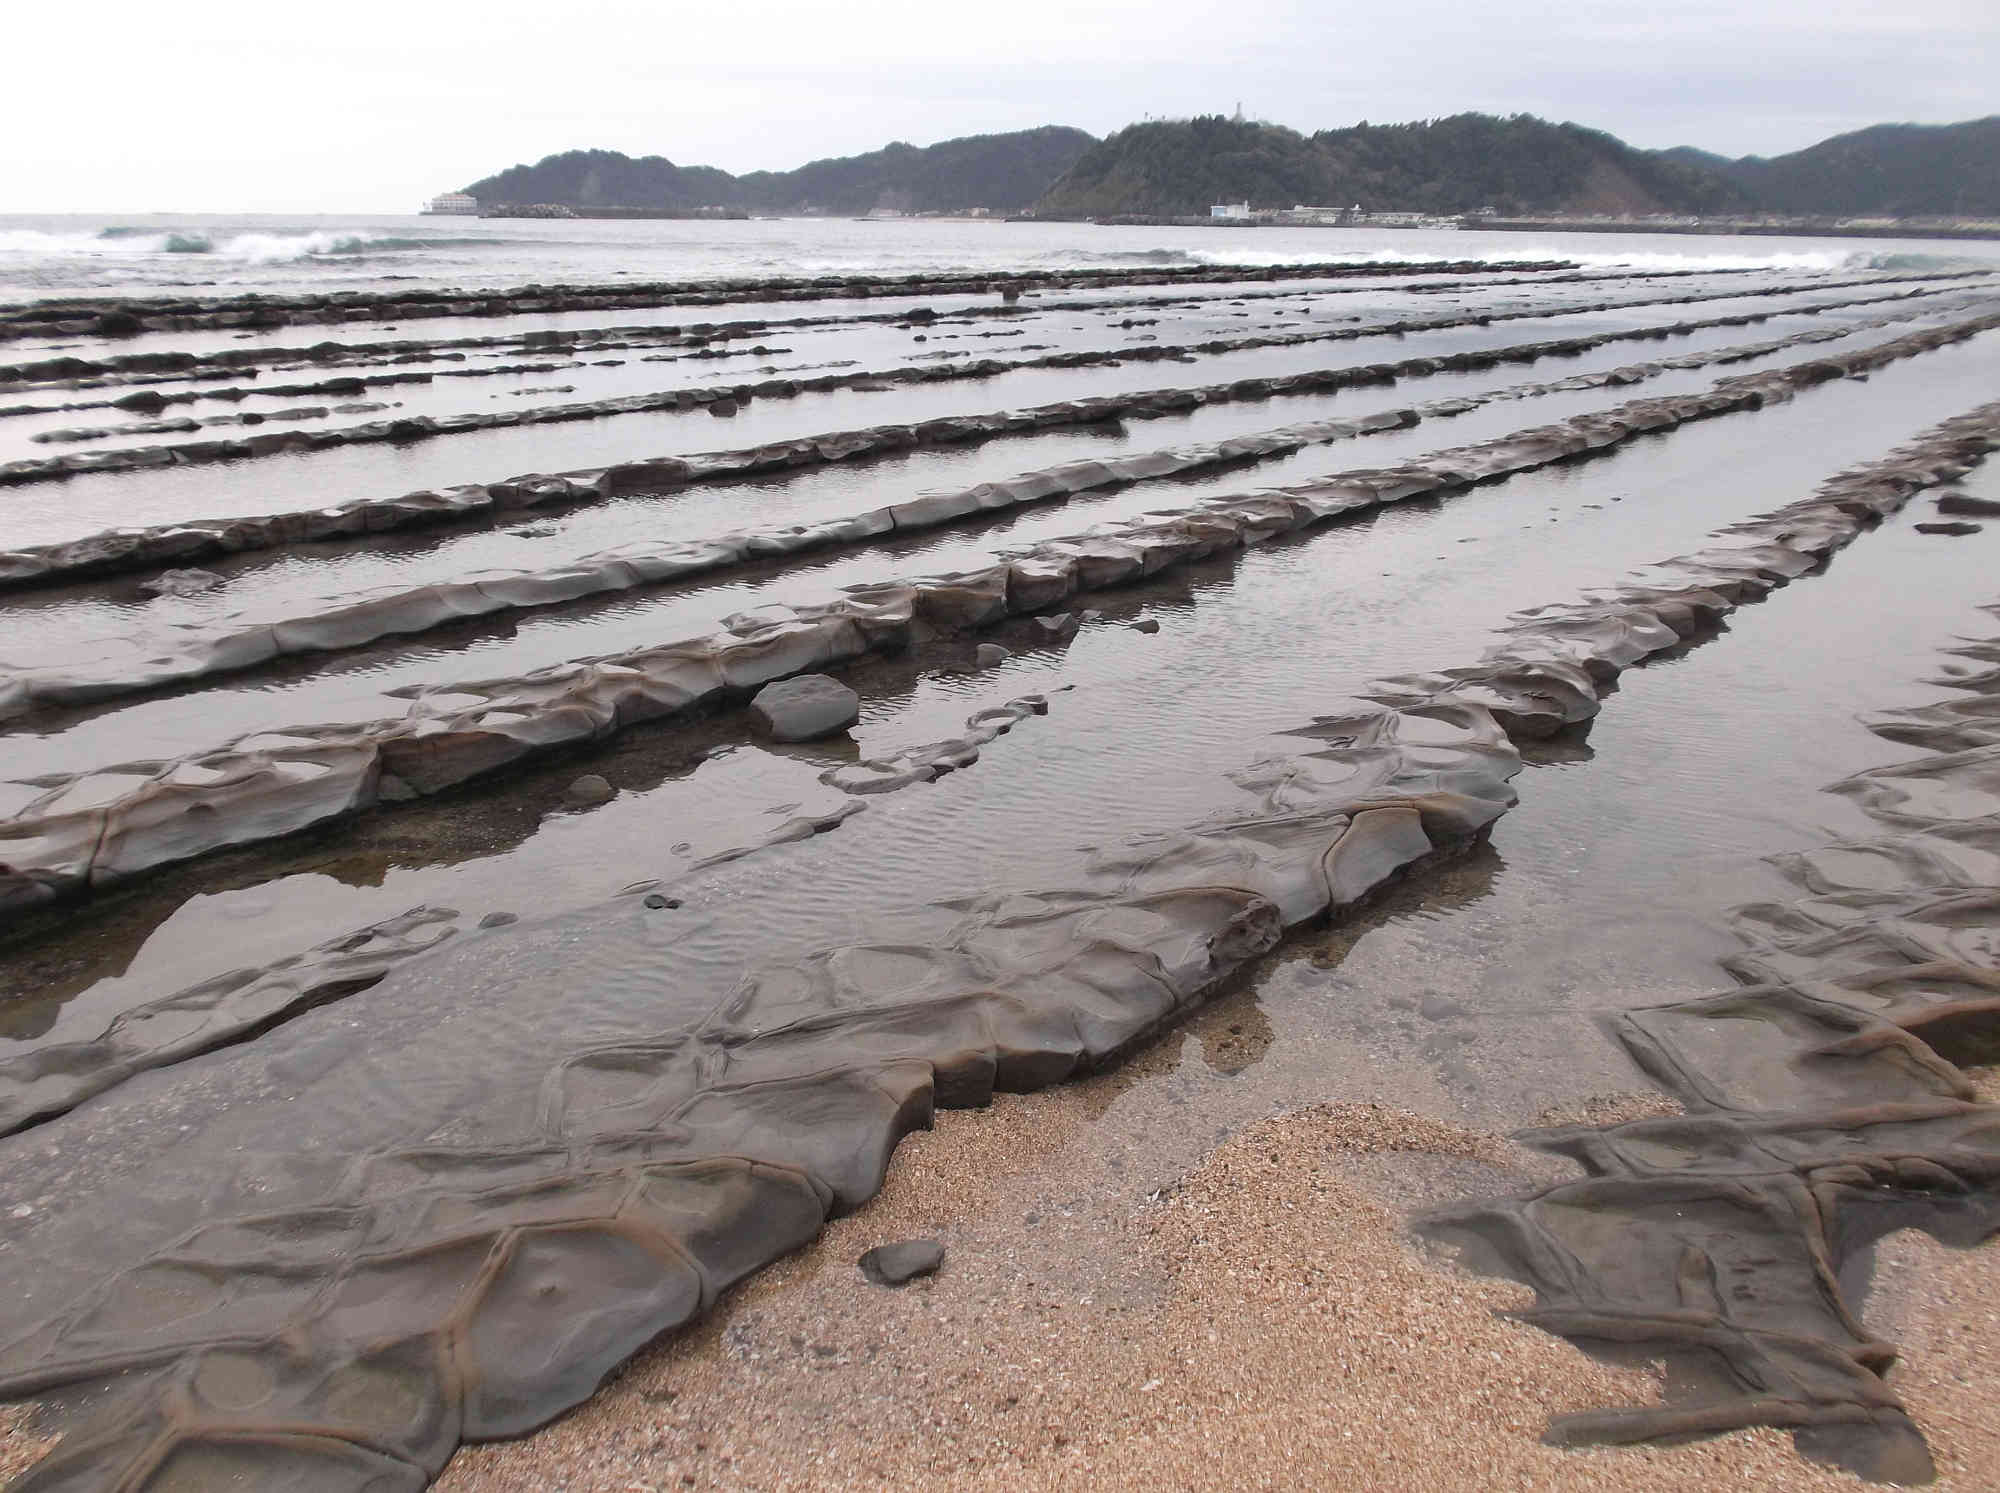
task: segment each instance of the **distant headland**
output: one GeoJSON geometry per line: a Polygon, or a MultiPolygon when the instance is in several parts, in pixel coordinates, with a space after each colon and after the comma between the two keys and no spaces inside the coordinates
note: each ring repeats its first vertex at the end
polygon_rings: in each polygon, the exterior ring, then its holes
{"type": "Polygon", "coordinates": [[[1043,220],[1358,224],[1441,219],[1471,227],[1667,232],[1840,233],[1863,236],[2000,236],[2000,116],[1941,126],[1882,124],[1780,156],[1731,159],[1689,147],[1647,152],[1578,124],[1470,113],[1407,124],[1362,124],[1306,135],[1272,124],[1219,116],[1137,123],[1101,140],[1064,125],[955,139],[922,148],[898,141],[866,155],[816,161],[790,171],[745,174],[604,150],[574,150],[506,169],[438,199],[434,211],[544,217],[734,217],[764,215],[1028,217],[1043,220]]]}

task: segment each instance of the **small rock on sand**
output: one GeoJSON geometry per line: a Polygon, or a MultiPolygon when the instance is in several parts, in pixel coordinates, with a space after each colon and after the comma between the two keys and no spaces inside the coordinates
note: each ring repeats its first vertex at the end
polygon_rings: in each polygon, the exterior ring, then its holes
{"type": "Polygon", "coordinates": [[[573,805],[584,806],[606,803],[613,797],[615,790],[605,777],[589,773],[571,782],[565,790],[565,801],[573,805]]]}
{"type": "Polygon", "coordinates": [[[1157,619],[1149,618],[1144,618],[1130,624],[1131,630],[1146,634],[1155,634],[1159,632],[1161,625],[1157,619]]]}
{"type": "Polygon", "coordinates": [[[2000,517],[2000,501],[1977,498],[1965,493],[1953,491],[1942,495],[1937,500],[1935,506],[1940,513],[1984,517],[2000,517]]]}
{"type": "Polygon", "coordinates": [[[859,715],[859,696],[852,690],[826,675],[810,674],[773,682],[759,691],[750,704],[752,718],[769,737],[780,742],[808,741],[835,734],[856,723],[859,715]]]}
{"type": "Polygon", "coordinates": [[[872,1248],[860,1257],[858,1265],[868,1279],[878,1285],[898,1287],[915,1278],[935,1273],[941,1265],[945,1254],[944,1246],[937,1240],[908,1240],[872,1248]]]}

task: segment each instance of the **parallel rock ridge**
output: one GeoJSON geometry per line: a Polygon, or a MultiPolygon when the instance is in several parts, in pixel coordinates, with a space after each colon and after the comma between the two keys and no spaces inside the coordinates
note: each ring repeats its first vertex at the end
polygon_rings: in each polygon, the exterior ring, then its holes
{"type": "Polygon", "coordinates": [[[525,677],[416,687],[406,716],[359,725],[303,725],[254,734],[210,752],[27,780],[39,793],[0,828],[0,917],[225,846],[267,839],[374,805],[438,792],[558,746],[603,738],[630,725],[738,700],[774,680],[905,647],[917,636],[985,627],[1007,616],[1057,610],[1075,593],[1130,583],[1174,566],[1256,544],[1356,510],[1454,490],[1617,446],[1644,434],[1791,398],[1797,391],[1960,341],[2000,325],[1998,313],[1752,375],[1721,380],[1708,392],[1637,401],[1380,471],[1360,471],[1043,542],[982,570],[856,587],[831,603],[759,611],[727,620],[718,634],[543,669],[525,677]]]}
{"type": "MultiPolygon", "coordinates": [[[[1589,717],[1620,670],[1693,639],[1724,613],[1810,570],[1921,488],[1957,477],[2000,443],[2000,403],[1949,421],[1885,459],[1834,478],[1812,496],[1726,531],[1739,542],[1668,562],[1667,575],[1521,617],[1478,665],[1382,685],[1390,705],[1344,705],[1297,734],[1322,745],[1233,774],[1248,803],[1179,831],[1100,848],[1072,887],[946,902],[904,920],[913,933],[893,944],[850,944],[752,970],[693,1031],[564,1057],[541,1086],[540,1135],[509,1150],[442,1145],[360,1158],[344,1188],[312,1210],[210,1221],[0,1347],[0,1395],[127,1379],[100,1423],[74,1433],[18,1486],[26,1490],[215,1486],[235,1477],[316,1490],[420,1488],[461,1441],[519,1434],[580,1401],[636,1347],[702,1310],[732,1281],[811,1238],[824,1220],[873,1194],[898,1138],[943,1105],[1051,1083],[1108,1062],[1185,1012],[1275,945],[1287,928],[1348,909],[1400,873],[1482,836],[1509,805],[1520,759],[1511,741],[1589,717]]],[[[1963,1114],[1944,1064],[1874,1032],[1828,1051],[1830,1066],[1928,1088],[1925,1124],[1963,1114]]],[[[1795,1294],[1770,1342],[1809,1357],[1809,1333],[1845,1330],[1837,1314],[1795,1294]]],[[[959,582],[939,590],[961,617],[1003,607],[1007,587],[959,582]]],[[[1895,1434],[1894,1411],[1852,1388],[1846,1425],[1895,1434]]],[[[1464,471],[1498,470],[1513,458],[1475,447],[1464,471]]],[[[1272,499],[1263,533],[1306,521],[1272,499]]],[[[1780,1265],[1810,1253],[1767,1227],[1780,1265]]],[[[1706,1268],[1689,1255],[1676,1279],[1698,1291],[1706,1268]]],[[[1553,451],[1584,434],[1557,426],[1537,449],[1553,451]]],[[[1752,1399],[1738,1420],[1771,1418],[1770,1400],[1752,1399]]],[[[1754,400],[1793,386],[1782,380],[1740,392],[1754,400]]],[[[1770,1216],[1747,1203],[1730,1227],[1770,1216]]],[[[1590,436],[1618,439],[1601,417],[1590,436]]]]}
{"type": "MultiPolygon", "coordinates": [[[[910,327],[935,321],[1015,320],[1024,313],[1016,298],[993,304],[966,302],[952,305],[943,317],[931,306],[866,312],[849,310],[788,317],[741,317],[722,322],[626,323],[448,337],[323,341],[307,344],[259,344],[201,352],[160,350],[63,356],[0,366],[0,384],[66,391],[91,390],[130,383],[143,387],[119,399],[70,403],[55,408],[156,410],[168,404],[252,392],[179,390],[163,393],[143,386],[159,383],[198,382],[237,375],[255,378],[264,367],[312,368],[454,359],[464,351],[512,348],[527,352],[607,350],[664,345],[689,356],[716,356],[714,344],[780,333],[875,324],[910,327]]],[[[1249,290],[1233,282],[1217,282],[1227,287],[1210,295],[1164,299],[1156,295],[1064,298],[1059,307],[1066,312],[1112,309],[1160,310],[1226,300],[1233,303],[1298,298],[1298,288],[1249,290]]],[[[1562,273],[1535,272],[1534,286],[1581,284],[1600,280],[1649,281],[1750,273],[1701,269],[1562,273]]],[[[296,386],[257,386],[257,393],[282,394],[362,392],[349,378],[296,386]]],[[[1512,283],[1488,275],[1464,280],[1431,280],[1421,288],[1433,294],[1512,283]]],[[[387,376],[382,382],[427,381],[435,376],[480,376],[478,371],[451,369],[387,376]]],[[[1312,296],[1363,295],[1379,287],[1338,284],[1312,288],[1312,296]]],[[[1968,271],[1935,275],[1946,280],[1973,279],[1990,272],[1968,271]]],[[[52,409],[0,406],[0,417],[52,409]]],[[[543,371],[569,364],[549,364],[517,371],[543,371]]]]}
{"type": "MultiPolygon", "coordinates": [[[[405,442],[521,424],[551,424],[656,410],[681,410],[758,398],[784,398],[836,388],[863,388],[885,378],[899,382],[942,382],[994,376],[1022,368],[1067,368],[1188,358],[1194,353],[1356,340],[1547,316],[1546,307],[1512,312],[1477,312],[1299,332],[1282,332],[1175,344],[1155,342],[1093,352],[1049,352],[1033,358],[983,358],[955,366],[935,364],[802,378],[777,378],[621,396],[579,404],[546,404],[525,410],[397,418],[308,430],[263,430],[251,436],[220,436],[165,446],[134,446],[0,462],[0,486],[156,466],[180,466],[380,442],[405,442]]],[[[1581,313],[1646,306],[1671,306],[1787,293],[1788,286],[1635,300],[1608,300],[1569,308],[1581,313]]],[[[1989,272],[1952,272],[1935,276],[1898,276],[1898,280],[1983,278],[1989,272]]],[[[1857,280],[1827,280],[1817,290],[1883,282],[1884,275],[1857,280]]],[[[285,534],[292,541],[325,535],[308,530],[285,534]]],[[[1881,300],[1896,300],[1927,293],[1905,291],[1881,300]]],[[[252,544],[224,544],[217,548],[257,548],[252,544]]],[[[887,448],[925,443],[905,439],[887,448]]],[[[328,535],[355,530],[333,525],[328,535]]],[[[201,525],[181,523],[176,532],[201,525]]],[[[320,522],[335,510],[320,510],[320,522]]],[[[407,518],[401,522],[426,522],[426,518],[407,518]]],[[[176,554],[213,551],[180,549],[176,554]]],[[[798,459],[765,464],[799,464],[798,459]]],[[[9,568],[0,563],[0,579],[9,568]]]]}
{"type": "MultiPolygon", "coordinates": [[[[1937,678],[1973,695],[1863,719],[1878,734],[1934,753],[1833,784],[1893,833],[1774,860],[1808,894],[1792,902],[1747,904],[1732,915],[1746,948],[1723,962],[1744,988],[1619,1015],[1610,1030],[1644,1072],[1687,1107],[1688,1117],[1529,1132],[1521,1139],[1581,1163],[1589,1177],[1514,1202],[1450,1210],[1425,1220],[1428,1233],[1461,1246],[1469,1263],[1532,1285],[1538,1302],[1523,1318],[1588,1346],[1611,1346],[1671,1362],[1683,1387],[1668,1406],[1567,1415],[1549,1429],[1559,1444],[1634,1441],[1762,1424],[1796,1429],[1800,1450],[1879,1481],[1925,1482],[1934,1474],[1927,1445],[1884,1378],[1897,1352],[1866,1329],[1848,1286],[1878,1238],[1910,1226],[1961,1248],[1984,1242],[2000,1225],[2000,1106],[1981,1103],[1955,1063],[1993,1063],[2000,1052],[2000,670],[1989,668],[1937,678]]],[[[1949,650],[1984,665],[2000,661],[2000,638],[1949,650]]]]}
{"type": "Polygon", "coordinates": [[[1330,263],[1272,266],[1163,266],[1024,271],[750,278],[615,285],[533,285],[498,291],[459,291],[430,288],[394,294],[375,290],[315,295],[237,296],[215,300],[192,298],[47,299],[0,309],[0,342],[47,336],[128,336],[144,332],[207,329],[268,329],[289,325],[457,316],[482,317],[760,301],[798,301],[1137,284],[1185,284],[1413,275],[1557,271],[1577,268],[1573,260],[1497,261],[1330,263]]]}
{"type": "MultiPolygon", "coordinates": [[[[1215,442],[1067,463],[1006,480],[920,493],[913,499],[842,518],[737,530],[697,540],[632,543],[582,556],[550,571],[480,571],[457,581],[359,594],[312,611],[310,600],[279,622],[218,619],[200,633],[187,628],[168,650],[105,639],[122,657],[104,665],[0,671],[0,721],[46,705],[74,705],[256,667],[277,657],[350,648],[467,619],[673,582],[756,561],[851,545],[1095,491],[1289,455],[1301,449],[1457,415],[1493,403],[1585,388],[1628,387],[1668,372],[1747,361],[1803,344],[1824,344],[1905,319],[1905,311],[1840,326],[1810,329],[1781,338],[1700,351],[1561,379],[1457,396],[1356,418],[1308,421],[1215,442]]],[[[1066,415],[1081,423],[1161,415],[1190,407],[1392,382],[1400,377],[1564,356],[1641,334],[1609,333],[1477,352],[1129,395],[863,432],[844,432],[812,438],[821,454],[836,460],[891,436],[925,437],[956,426],[964,442],[1019,430],[1050,428],[1066,415]]],[[[739,475],[767,458],[768,447],[689,459],[690,479],[739,475]]],[[[167,589],[204,589],[220,580],[207,571],[170,570],[153,583],[167,589]]],[[[588,490],[612,487],[609,471],[588,490]]],[[[594,474],[573,474],[566,480],[592,482],[594,474]]]]}
{"type": "MultiPolygon", "coordinates": [[[[133,1077],[251,1037],[287,1019],[372,985],[400,964],[467,930],[466,920],[454,909],[423,906],[345,933],[268,965],[232,970],[164,997],[128,1008],[92,1037],[42,1043],[0,1059],[0,1136],[50,1118],[133,1077]]],[[[973,765],[987,745],[1028,719],[1048,713],[1047,697],[1030,693],[974,712],[955,736],[910,746],[887,756],[862,758],[823,770],[820,781],[858,798],[893,792],[973,765]]],[[[790,817],[752,843],[717,851],[691,864],[693,874],[832,829],[865,806],[857,800],[830,814],[790,817]]],[[[588,777],[571,784],[567,802],[593,802],[612,793],[605,780],[579,794],[588,777]]],[[[626,887],[622,895],[665,897],[665,882],[649,879],[626,887]]]]}

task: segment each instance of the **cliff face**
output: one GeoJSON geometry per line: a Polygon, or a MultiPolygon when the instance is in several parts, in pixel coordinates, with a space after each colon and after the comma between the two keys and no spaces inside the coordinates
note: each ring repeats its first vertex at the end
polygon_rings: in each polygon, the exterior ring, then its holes
{"type": "Polygon", "coordinates": [[[1490,205],[1504,212],[1570,211],[1593,212],[1726,211],[1748,205],[1741,187],[1696,166],[1634,150],[1605,133],[1524,116],[1467,115],[1403,125],[1363,125],[1306,136],[1278,127],[1213,117],[1135,125],[1090,148],[1035,206],[1039,217],[1089,217],[1128,213],[1181,215],[1205,213],[1211,203],[1248,199],[1254,207],[1288,207],[1298,203],[1452,214],[1490,205]]]}
{"type": "Polygon", "coordinates": [[[983,208],[999,214],[1019,212],[1037,198],[1095,141],[1089,134],[1063,126],[1047,126],[1027,131],[957,139],[922,148],[899,142],[865,155],[817,161],[789,172],[760,172],[738,177],[712,167],[682,167],[659,155],[634,158],[609,150],[570,151],[498,173],[464,188],[483,203],[538,203],[676,211],[716,206],[775,212],[816,210],[841,214],[865,213],[882,207],[907,212],[955,212],[983,208]]]}

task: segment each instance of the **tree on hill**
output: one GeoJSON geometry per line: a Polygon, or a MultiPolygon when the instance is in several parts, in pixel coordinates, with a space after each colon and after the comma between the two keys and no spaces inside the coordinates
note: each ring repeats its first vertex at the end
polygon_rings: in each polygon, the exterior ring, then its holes
{"type": "Polygon", "coordinates": [[[547,157],[534,165],[518,165],[474,183],[465,190],[485,204],[557,203],[579,207],[623,207],[665,210],[690,210],[711,203],[729,203],[735,198],[734,178],[708,167],[682,168],[662,156],[632,158],[613,150],[575,150],[547,157]]]}
{"type": "Polygon", "coordinates": [[[747,202],[772,212],[813,207],[839,213],[866,212],[881,204],[883,194],[897,194],[905,211],[960,212],[978,208],[1005,214],[1026,208],[1095,141],[1087,133],[1065,127],[1049,126],[1027,131],[957,139],[922,148],[899,142],[865,155],[813,162],[792,171],[751,173],[737,181],[747,202]]]}
{"type": "Polygon", "coordinates": [[[1034,208],[1037,216],[1198,215],[1215,203],[1248,200],[1255,208],[1362,204],[1367,209],[1455,213],[1491,205],[1504,211],[1711,212],[1741,207],[1748,199],[1737,185],[1696,166],[1636,151],[1603,132],[1526,116],[1461,115],[1406,124],[1357,126],[1305,136],[1283,128],[1211,116],[1131,126],[1090,149],[1034,208]]]}
{"type": "Polygon", "coordinates": [[[1325,175],[1306,138],[1290,130],[1212,115],[1181,121],[1155,121],[1129,126],[1089,149],[1035,206],[1037,216],[1056,217],[1129,214],[1184,215],[1205,213],[1212,204],[1246,200],[1261,208],[1320,201],[1325,175]]]}
{"type": "Polygon", "coordinates": [[[852,214],[891,204],[905,211],[956,212],[978,209],[1011,214],[1028,206],[1095,141],[1089,134],[1068,127],[1046,126],[1032,130],[951,140],[923,148],[898,142],[866,155],[817,161],[788,172],[755,172],[739,178],[713,167],[682,167],[661,156],[630,157],[611,150],[576,150],[550,156],[533,165],[517,165],[465,188],[484,204],[559,204],[581,208],[624,208],[679,212],[714,205],[774,211],[816,210],[852,214]]]}
{"type": "Polygon", "coordinates": [[[1794,214],[2000,217],[2000,115],[1948,125],[1886,124],[1835,137],[1793,153],[1769,159],[1754,157],[1722,162],[1719,169],[1769,211],[1794,214]]]}

